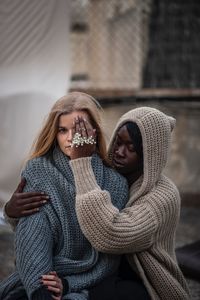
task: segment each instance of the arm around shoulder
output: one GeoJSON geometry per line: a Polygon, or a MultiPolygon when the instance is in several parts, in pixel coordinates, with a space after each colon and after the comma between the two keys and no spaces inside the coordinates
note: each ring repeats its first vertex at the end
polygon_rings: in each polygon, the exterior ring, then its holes
{"type": "Polygon", "coordinates": [[[80,159],[70,162],[74,173],[77,192],[76,199],[76,211],[81,228],[84,234],[94,247],[101,252],[121,254],[134,252],[143,250],[151,246],[157,226],[155,219],[150,209],[147,204],[136,205],[119,211],[111,202],[111,196],[109,192],[101,189],[97,184],[91,165],[91,161],[89,158],[80,159]],[[85,174],[79,170],[87,170],[86,174],[85,174]]]}

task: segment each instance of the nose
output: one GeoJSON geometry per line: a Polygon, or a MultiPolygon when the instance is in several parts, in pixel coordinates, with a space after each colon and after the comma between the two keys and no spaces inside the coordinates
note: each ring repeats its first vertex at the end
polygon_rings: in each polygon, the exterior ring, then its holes
{"type": "Polygon", "coordinates": [[[123,146],[118,146],[115,150],[115,154],[116,152],[117,156],[121,157],[125,157],[125,151],[123,150],[125,150],[123,146]]]}
{"type": "Polygon", "coordinates": [[[68,142],[72,142],[73,135],[72,134],[72,129],[70,129],[67,133],[67,137],[66,137],[68,142]]]}

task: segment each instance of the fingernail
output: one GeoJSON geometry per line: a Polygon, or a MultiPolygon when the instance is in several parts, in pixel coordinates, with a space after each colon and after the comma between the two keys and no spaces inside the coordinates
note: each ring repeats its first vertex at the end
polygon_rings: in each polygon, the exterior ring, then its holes
{"type": "Polygon", "coordinates": [[[45,196],[45,199],[49,199],[49,196],[45,196]]]}
{"type": "Polygon", "coordinates": [[[47,200],[43,200],[42,202],[43,204],[47,203],[47,200]]]}

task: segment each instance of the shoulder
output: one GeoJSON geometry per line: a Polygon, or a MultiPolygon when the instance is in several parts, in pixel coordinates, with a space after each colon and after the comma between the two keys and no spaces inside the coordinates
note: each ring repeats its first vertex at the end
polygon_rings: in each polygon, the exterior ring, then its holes
{"type": "Polygon", "coordinates": [[[168,178],[164,176],[162,176],[155,186],[145,197],[149,205],[156,215],[165,219],[166,218],[174,216],[175,218],[178,217],[180,210],[180,197],[179,192],[177,188],[173,182],[168,178]]]}
{"type": "Polygon", "coordinates": [[[120,181],[122,183],[126,185],[127,183],[127,181],[125,177],[117,172],[116,170],[111,167],[107,166],[105,166],[106,172],[107,172],[107,176],[113,180],[120,181]]]}
{"type": "Polygon", "coordinates": [[[39,187],[44,178],[46,178],[48,173],[49,173],[50,168],[48,167],[48,163],[45,157],[37,157],[39,158],[35,158],[28,161],[21,173],[21,176],[26,179],[26,183],[25,190],[28,191],[35,190],[33,189],[38,190],[39,187]]]}
{"type": "Polygon", "coordinates": [[[179,191],[175,184],[172,180],[167,177],[163,175],[158,182],[157,187],[155,190],[156,193],[156,190],[160,193],[164,195],[170,199],[177,199],[177,201],[180,200],[180,196],[179,191]]]}
{"type": "Polygon", "coordinates": [[[33,158],[35,159],[28,160],[22,172],[23,173],[28,173],[30,172],[39,170],[42,166],[43,164],[47,162],[47,160],[45,156],[40,156],[42,157],[33,158]]]}

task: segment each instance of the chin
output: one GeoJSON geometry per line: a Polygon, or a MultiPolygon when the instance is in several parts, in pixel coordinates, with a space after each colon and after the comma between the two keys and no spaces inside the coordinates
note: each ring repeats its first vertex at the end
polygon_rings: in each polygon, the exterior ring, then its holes
{"type": "Polygon", "coordinates": [[[125,171],[123,167],[121,166],[119,166],[113,165],[115,170],[117,170],[119,173],[124,174],[125,171]]]}
{"type": "Polygon", "coordinates": [[[66,151],[66,149],[63,149],[62,151],[64,155],[68,156],[70,158],[71,151],[66,151]]]}

